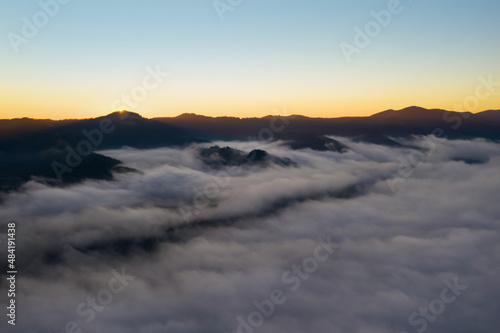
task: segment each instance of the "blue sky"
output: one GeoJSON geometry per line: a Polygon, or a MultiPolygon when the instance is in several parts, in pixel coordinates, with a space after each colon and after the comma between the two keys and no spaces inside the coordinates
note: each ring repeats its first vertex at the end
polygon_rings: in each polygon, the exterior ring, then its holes
{"type": "MultiPolygon", "coordinates": [[[[186,112],[214,115],[258,116],[272,113],[274,108],[285,107],[292,113],[326,116],[373,113],[386,108],[396,108],[417,104],[428,107],[450,108],[474,92],[479,76],[492,75],[500,80],[498,61],[500,54],[500,1],[459,1],[401,0],[402,13],[393,16],[389,25],[381,28],[380,33],[348,63],[340,48],[342,42],[353,43],[355,26],[363,29],[372,19],[371,12],[387,9],[389,1],[263,0],[244,0],[225,14],[222,22],[210,0],[120,1],[73,0],[59,7],[59,11],[37,34],[15,52],[9,40],[9,33],[21,34],[23,16],[30,20],[41,9],[39,1],[1,1],[0,40],[1,79],[0,117],[24,116],[65,118],[100,115],[111,110],[113,102],[142,82],[148,68],[159,66],[171,75],[136,106],[137,111],[147,116],[174,115],[186,112]]],[[[481,101],[481,109],[497,106],[500,100],[497,92],[489,100],[481,101]]]]}

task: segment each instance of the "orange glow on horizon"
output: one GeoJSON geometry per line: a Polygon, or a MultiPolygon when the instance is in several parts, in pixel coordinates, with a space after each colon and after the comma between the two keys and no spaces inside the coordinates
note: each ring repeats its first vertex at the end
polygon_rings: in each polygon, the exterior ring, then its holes
{"type": "Polygon", "coordinates": [[[359,99],[348,98],[335,100],[321,96],[309,96],[303,99],[295,98],[288,100],[284,97],[274,99],[268,98],[259,100],[235,99],[214,99],[209,101],[205,99],[177,100],[169,100],[167,104],[164,100],[154,99],[148,103],[141,104],[136,108],[124,108],[114,109],[107,107],[105,102],[97,103],[87,102],[87,104],[71,102],[68,98],[55,102],[46,97],[42,98],[36,95],[29,99],[21,99],[14,96],[0,96],[0,119],[26,118],[59,120],[66,119],[80,119],[100,117],[115,112],[123,112],[128,111],[137,113],[147,118],[164,117],[174,117],[184,113],[191,113],[213,117],[227,116],[244,118],[253,117],[261,117],[269,115],[278,115],[285,116],[295,114],[311,117],[332,118],[354,116],[367,116],[390,109],[398,110],[406,107],[415,105],[430,109],[436,108],[454,111],[470,111],[475,113],[490,109],[500,109],[500,92],[489,99],[481,102],[475,110],[468,110],[460,107],[463,103],[465,97],[461,96],[457,98],[449,97],[445,99],[431,98],[419,103],[424,99],[416,98],[412,99],[401,96],[390,101],[374,96],[364,99],[359,99]]]}

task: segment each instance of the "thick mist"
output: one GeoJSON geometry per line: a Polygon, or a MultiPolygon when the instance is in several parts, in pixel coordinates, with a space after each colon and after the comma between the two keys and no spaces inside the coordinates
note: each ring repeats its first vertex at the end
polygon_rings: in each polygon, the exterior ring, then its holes
{"type": "MultiPolygon", "coordinates": [[[[121,161],[136,172],[115,175],[114,181],[88,181],[67,187],[50,187],[31,180],[20,191],[7,194],[0,209],[0,221],[17,221],[18,296],[18,331],[23,332],[114,332],[137,333],[174,332],[270,332],[274,333],[333,332],[495,332],[500,325],[499,311],[500,209],[498,204],[500,145],[486,140],[449,140],[429,136],[403,140],[400,148],[355,142],[345,138],[335,138],[350,148],[346,152],[291,150],[282,142],[216,142],[212,144],[194,144],[184,149],[165,148],[149,150],[124,149],[100,151],[105,155],[121,161]],[[241,150],[245,155],[256,149],[267,151],[267,158],[257,163],[227,163],[211,155],[209,161],[200,157],[200,150],[215,145],[241,150]]],[[[4,277],[0,285],[3,294],[7,286],[4,277]]]]}

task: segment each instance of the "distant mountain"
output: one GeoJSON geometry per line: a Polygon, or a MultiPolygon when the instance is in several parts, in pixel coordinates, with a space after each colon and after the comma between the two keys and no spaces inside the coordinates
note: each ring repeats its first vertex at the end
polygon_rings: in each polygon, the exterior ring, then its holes
{"type": "Polygon", "coordinates": [[[0,120],[0,140],[9,137],[16,135],[23,135],[45,129],[49,128],[58,124],[68,123],[72,121],[64,121],[42,120],[27,118],[19,118],[21,119],[0,120]]]}
{"type": "Polygon", "coordinates": [[[494,123],[500,123],[500,110],[486,110],[488,111],[484,111],[477,114],[480,118],[487,120],[485,121],[490,121],[494,123]]]}
{"type": "Polygon", "coordinates": [[[180,146],[203,141],[194,137],[186,130],[176,126],[144,118],[137,113],[129,112],[115,112],[103,117],[73,121],[63,121],[57,122],[45,121],[39,124],[35,121],[17,120],[6,120],[0,121],[0,128],[18,128],[19,131],[9,133],[5,135],[0,135],[0,152],[16,152],[22,150],[62,149],[66,146],[76,147],[81,141],[92,141],[94,148],[99,150],[106,149],[120,148],[124,146],[128,146],[140,149],[167,146],[180,146]]]}
{"type": "Polygon", "coordinates": [[[303,134],[320,136],[333,135],[351,137],[360,140],[380,144],[394,144],[388,138],[430,134],[436,129],[441,129],[450,138],[469,138],[480,137],[495,140],[500,140],[500,110],[490,110],[474,114],[467,112],[455,112],[438,109],[429,109],[414,106],[399,110],[388,110],[366,117],[314,118],[296,115],[282,117],[268,116],[260,118],[210,117],[193,114],[183,114],[179,116],[148,119],[132,112],[115,112],[106,116],[92,119],[55,121],[27,119],[0,120],[0,151],[47,148],[69,144],[73,145],[86,138],[81,132],[100,128],[98,124],[106,118],[117,128],[106,135],[98,149],[118,148],[124,146],[139,148],[148,148],[166,146],[180,146],[196,142],[216,140],[248,140],[261,138],[274,139],[295,134],[303,134]]]}
{"type": "MultiPolygon", "coordinates": [[[[420,107],[416,106],[412,106],[397,111],[395,110],[389,110],[377,113],[368,118],[379,120],[401,120],[406,121],[410,120],[415,121],[442,121],[445,113],[450,111],[438,109],[427,109],[420,107]]],[[[454,112],[458,115],[460,113],[454,112]]],[[[472,114],[468,113],[470,115],[472,114]]]]}
{"type": "Polygon", "coordinates": [[[185,114],[175,117],[155,119],[161,122],[180,127],[195,133],[200,137],[210,140],[244,140],[257,137],[261,131],[273,131],[273,139],[284,133],[313,133],[317,135],[332,135],[356,138],[361,141],[378,144],[397,145],[390,137],[407,137],[413,135],[429,135],[438,130],[451,139],[479,137],[494,140],[500,140],[500,120],[499,111],[488,111],[476,114],[468,112],[456,112],[437,109],[429,109],[414,106],[399,110],[387,110],[367,117],[313,118],[295,115],[278,118],[270,116],[259,118],[209,117],[190,114],[185,114]]]}

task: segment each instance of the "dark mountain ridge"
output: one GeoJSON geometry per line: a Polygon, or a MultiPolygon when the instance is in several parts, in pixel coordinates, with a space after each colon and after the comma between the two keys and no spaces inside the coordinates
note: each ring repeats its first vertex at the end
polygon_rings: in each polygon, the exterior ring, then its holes
{"type": "MultiPolygon", "coordinates": [[[[41,177],[60,184],[74,183],[86,179],[111,179],[117,170],[133,171],[121,166],[121,162],[94,152],[107,149],[118,149],[125,146],[141,149],[171,146],[178,147],[215,140],[262,140],[271,141],[280,140],[291,149],[310,149],[342,153],[349,149],[346,145],[326,136],[348,137],[355,141],[395,147],[400,147],[397,138],[432,134],[438,132],[450,139],[465,139],[482,138],[496,141],[500,140],[500,110],[490,110],[473,114],[469,112],[453,112],[437,109],[426,109],[414,106],[397,111],[388,110],[366,117],[314,118],[297,115],[287,116],[268,116],[260,118],[213,117],[190,114],[183,114],[179,116],[148,119],[134,112],[115,112],[103,117],[78,120],[41,120],[25,118],[6,120],[0,120],[0,190],[12,190],[34,177],[41,177]]],[[[259,156],[267,158],[266,152],[262,151],[259,156]]]]}
{"type": "Polygon", "coordinates": [[[448,111],[439,109],[427,109],[414,106],[399,110],[388,110],[366,117],[316,118],[295,115],[282,117],[276,116],[268,116],[261,118],[210,117],[191,114],[185,114],[175,117],[154,118],[155,120],[180,127],[195,132],[198,136],[209,139],[243,140],[256,135],[263,129],[283,128],[274,133],[292,132],[297,133],[314,133],[320,135],[334,135],[361,138],[370,142],[383,142],[382,137],[407,137],[413,135],[429,135],[439,128],[449,139],[470,138],[484,138],[492,140],[500,140],[500,111],[493,110],[477,113],[448,111]]]}

